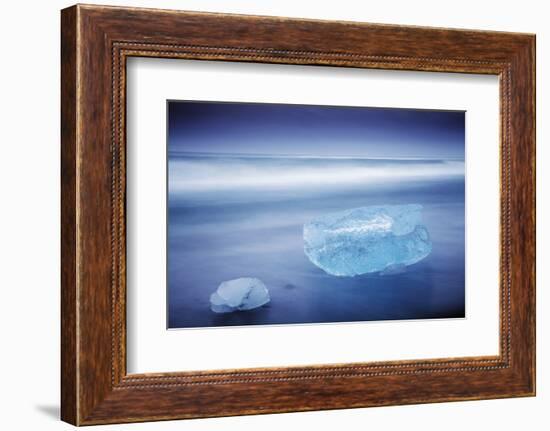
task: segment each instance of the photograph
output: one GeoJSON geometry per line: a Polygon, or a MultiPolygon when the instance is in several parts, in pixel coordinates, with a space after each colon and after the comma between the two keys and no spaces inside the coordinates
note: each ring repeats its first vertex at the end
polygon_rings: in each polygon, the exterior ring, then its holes
{"type": "Polygon", "coordinates": [[[400,108],[167,100],[167,329],[265,325],[309,324],[400,320],[465,318],[465,112],[400,108]]]}
{"type": "Polygon", "coordinates": [[[550,430],[550,269],[550,153],[550,16],[546,2],[464,1],[443,6],[441,1],[344,2],[200,0],[108,0],[99,4],[33,0],[2,3],[2,141],[1,286],[2,367],[0,428],[7,431],[66,431],[86,426],[91,431],[327,431],[340,430],[473,431],[487,425],[496,431],[550,430]]]}

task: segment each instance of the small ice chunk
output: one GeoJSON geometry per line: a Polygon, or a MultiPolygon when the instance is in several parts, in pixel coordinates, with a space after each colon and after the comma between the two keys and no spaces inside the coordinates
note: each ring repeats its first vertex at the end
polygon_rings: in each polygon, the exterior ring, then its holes
{"type": "Polygon", "coordinates": [[[218,313],[228,313],[236,311],[242,311],[254,309],[266,304],[270,301],[269,293],[264,283],[260,280],[256,278],[251,278],[245,277],[222,282],[215,292],[210,297],[210,306],[212,311],[218,313]]]}
{"type": "Polygon", "coordinates": [[[387,269],[391,274],[395,269],[414,264],[430,254],[432,246],[427,228],[422,223],[421,214],[422,206],[417,204],[408,205],[388,205],[361,207],[321,216],[305,224],[303,230],[304,250],[310,261],[328,273],[337,276],[352,276],[383,271],[387,269]]]}

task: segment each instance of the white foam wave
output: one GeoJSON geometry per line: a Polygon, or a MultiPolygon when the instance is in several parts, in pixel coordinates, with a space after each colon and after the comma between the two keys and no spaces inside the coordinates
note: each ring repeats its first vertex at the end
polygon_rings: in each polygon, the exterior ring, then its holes
{"type": "Polygon", "coordinates": [[[310,164],[306,161],[294,164],[267,163],[257,163],[242,159],[224,160],[203,160],[176,159],[169,162],[169,185],[171,193],[252,189],[282,189],[342,186],[347,185],[373,184],[377,183],[437,179],[464,176],[464,161],[416,161],[408,163],[383,161],[377,164],[370,159],[369,163],[352,162],[348,164],[340,162],[336,163],[310,164]]]}

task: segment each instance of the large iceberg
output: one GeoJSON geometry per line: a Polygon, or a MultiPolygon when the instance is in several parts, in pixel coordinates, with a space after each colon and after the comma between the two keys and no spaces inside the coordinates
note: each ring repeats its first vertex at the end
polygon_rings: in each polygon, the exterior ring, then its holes
{"type": "Polygon", "coordinates": [[[270,301],[269,293],[264,283],[260,280],[256,278],[240,278],[222,282],[214,293],[210,297],[210,306],[212,311],[218,313],[229,313],[229,312],[250,310],[262,306],[270,301]]]}
{"type": "Polygon", "coordinates": [[[313,263],[328,273],[337,276],[352,276],[385,271],[391,273],[393,269],[414,264],[428,256],[432,249],[432,245],[427,228],[423,225],[421,216],[422,206],[417,204],[407,205],[386,205],[362,207],[324,215],[317,218],[304,225],[303,232],[305,253],[313,263]]]}

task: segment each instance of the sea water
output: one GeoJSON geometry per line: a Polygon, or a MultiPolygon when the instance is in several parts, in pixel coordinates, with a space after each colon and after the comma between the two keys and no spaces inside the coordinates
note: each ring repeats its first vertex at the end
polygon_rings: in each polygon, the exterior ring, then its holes
{"type": "Polygon", "coordinates": [[[465,192],[464,159],[381,159],[371,158],[182,153],[170,152],[168,170],[168,327],[174,328],[275,324],[317,323],[465,317],[465,192]],[[422,205],[422,220],[430,234],[433,249],[427,257],[401,271],[384,275],[368,274],[351,277],[337,277],[327,273],[312,263],[304,253],[303,226],[309,221],[328,213],[372,205],[404,205],[413,203],[422,205]],[[212,313],[209,302],[210,294],[224,281],[243,277],[253,277],[262,280],[269,290],[271,302],[255,310],[222,314],[212,313]]]}

